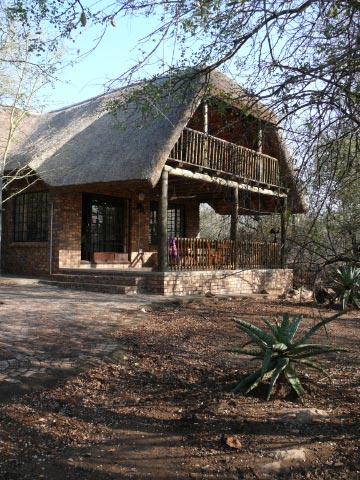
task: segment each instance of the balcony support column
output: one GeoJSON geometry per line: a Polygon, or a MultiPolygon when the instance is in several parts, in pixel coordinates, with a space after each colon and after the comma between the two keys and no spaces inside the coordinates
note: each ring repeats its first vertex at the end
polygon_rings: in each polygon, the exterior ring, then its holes
{"type": "Polygon", "coordinates": [[[287,213],[287,198],[284,198],[282,207],[281,212],[281,216],[280,237],[280,260],[281,268],[285,268],[286,259],[285,256],[286,245],[287,227],[287,219],[286,221],[287,213]]]}
{"type": "Polygon", "coordinates": [[[168,227],[167,223],[168,213],[168,178],[169,172],[165,169],[163,169],[160,180],[161,184],[161,192],[158,215],[158,267],[159,271],[164,272],[168,270],[168,227]]]}
{"type": "Polygon", "coordinates": [[[262,153],[263,149],[263,129],[262,122],[260,119],[258,122],[258,130],[257,147],[257,151],[260,153],[262,153]]]}
{"type": "Polygon", "coordinates": [[[233,242],[234,246],[233,253],[234,259],[233,257],[234,268],[237,268],[238,262],[238,228],[239,206],[239,191],[237,186],[233,190],[233,200],[231,218],[230,238],[233,242]]]}
{"type": "Polygon", "coordinates": [[[205,101],[204,101],[203,105],[203,109],[204,127],[204,133],[207,134],[208,134],[209,129],[208,114],[208,103],[205,101]]]}

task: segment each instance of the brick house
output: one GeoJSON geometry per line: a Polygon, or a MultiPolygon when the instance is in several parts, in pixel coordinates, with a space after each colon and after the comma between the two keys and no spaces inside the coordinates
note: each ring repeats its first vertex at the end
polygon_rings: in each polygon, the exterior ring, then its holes
{"type": "Polygon", "coordinates": [[[22,179],[14,182],[7,192],[8,196],[16,192],[4,205],[2,260],[4,273],[47,277],[64,286],[112,292],[134,293],[138,290],[168,295],[203,293],[244,293],[270,289],[282,291],[292,284],[292,271],[284,268],[285,218],[287,212],[302,213],[304,208],[286,150],[277,130],[273,114],[250,98],[239,86],[216,71],[209,77],[177,89],[176,93],[152,100],[150,113],[139,107],[142,85],[119,90],[49,113],[29,116],[24,122],[10,153],[10,168],[16,170],[28,168],[32,175],[31,185],[22,190],[22,179]],[[250,243],[240,238],[236,227],[239,215],[279,213],[282,228],[279,243],[250,243]],[[228,242],[199,238],[199,205],[206,202],[220,214],[232,216],[228,242]],[[109,102],[119,98],[123,102],[114,115],[108,109],[109,102]]]}

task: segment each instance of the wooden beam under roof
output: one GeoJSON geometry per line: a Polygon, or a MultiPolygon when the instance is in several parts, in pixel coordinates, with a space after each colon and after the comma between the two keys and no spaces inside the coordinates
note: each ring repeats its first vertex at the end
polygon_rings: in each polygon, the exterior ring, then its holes
{"type": "Polygon", "coordinates": [[[195,180],[199,180],[205,182],[219,185],[232,188],[239,188],[237,189],[261,194],[266,195],[283,198],[287,198],[287,193],[277,190],[273,190],[262,187],[239,182],[233,180],[229,180],[219,177],[211,176],[205,173],[194,172],[186,169],[173,167],[168,165],[165,165],[164,169],[171,175],[187,178],[195,180]]]}

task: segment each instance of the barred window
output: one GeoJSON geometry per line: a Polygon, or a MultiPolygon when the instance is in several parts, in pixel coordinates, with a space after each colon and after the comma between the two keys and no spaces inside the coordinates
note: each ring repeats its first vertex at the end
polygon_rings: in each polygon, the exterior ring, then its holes
{"type": "MultiPolygon", "coordinates": [[[[176,205],[170,204],[168,208],[168,237],[185,237],[185,209],[183,205],[176,205]]],[[[150,244],[157,244],[158,228],[158,202],[150,202],[150,244]]]]}
{"type": "Polygon", "coordinates": [[[48,235],[48,196],[47,192],[23,193],[15,197],[14,224],[14,242],[38,242],[47,241],[48,235]]]}

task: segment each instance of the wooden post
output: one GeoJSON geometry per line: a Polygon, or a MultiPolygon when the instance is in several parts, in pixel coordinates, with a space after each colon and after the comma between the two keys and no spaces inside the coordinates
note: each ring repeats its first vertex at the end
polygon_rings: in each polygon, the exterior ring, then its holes
{"type": "MultiPolygon", "coordinates": [[[[263,132],[262,123],[260,119],[258,122],[258,140],[257,151],[262,154],[263,148],[263,132]]],[[[259,169],[258,173],[259,175],[259,181],[264,182],[264,168],[263,161],[265,161],[261,158],[258,159],[259,169]]]]}
{"type": "Polygon", "coordinates": [[[238,229],[239,203],[239,196],[238,189],[236,186],[233,190],[233,201],[231,217],[231,221],[230,238],[233,243],[233,252],[234,257],[233,260],[234,264],[234,268],[237,268],[238,260],[238,229]]]}
{"type": "Polygon", "coordinates": [[[207,134],[208,134],[208,104],[205,100],[203,104],[203,109],[204,127],[204,133],[207,134]]]}
{"type": "MultiPolygon", "coordinates": [[[[202,165],[204,166],[208,166],[209,162],[208,155],[209,150],[208,139],[207,137],[202,138],[203,144],[203,152],[202,165]]],[[[203,107],[203,116],[204,128],[204,132],[206,136],[208,135],[209,126],[208,117],[208,103],[204,100],[203,107]]]]}
{"type": "Polygon", "coordinates": [[[263,131],[262,124],[261,120],[258,120],[258,132],[257,147],[257,151],[260,153],[262,153],[263,147],[263,131]]]}
{"type": "Polygon", "coordinates": [[[163,272],[167,271],[168,267],[168,227],[167,223],[168,207],[168,171],[164,169],[161,175],[161,194],[158,215],[158,267],[159,271],[163,272]]]}
{"type": "Polygon", "coordinates": [[[284,198],[283,203],[281,214],[281,223],[280,240],[281,244],[280,245],[280,258],[281,268],[285,268],[285,262],[286,236],[286,226],[287,204],[287,198],[284,198]]]}

